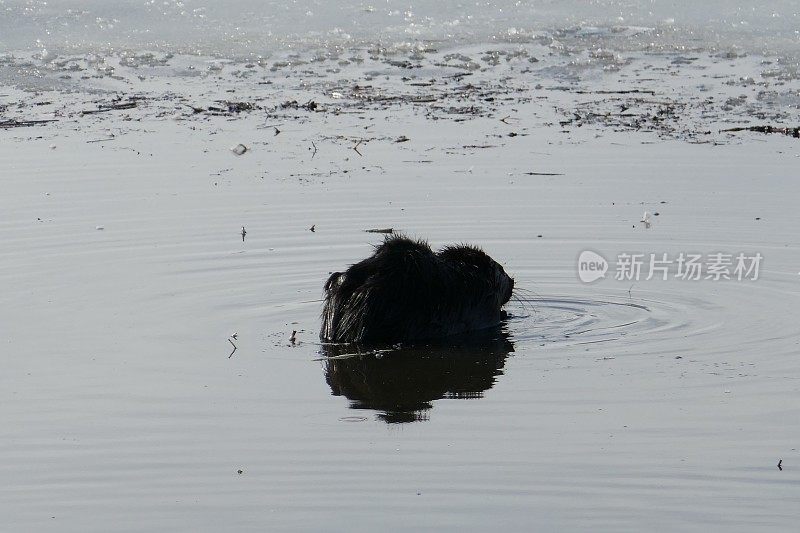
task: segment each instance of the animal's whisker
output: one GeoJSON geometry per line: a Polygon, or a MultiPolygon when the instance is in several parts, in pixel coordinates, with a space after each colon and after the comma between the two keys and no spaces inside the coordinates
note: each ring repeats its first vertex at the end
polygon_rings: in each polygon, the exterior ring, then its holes
{"type": "Polygon", "coordinates": [[[523,288],[519,287],[515,287],[513,292],[519,296],[524,297],[529,301],[538,299],[541,300],[546,299],[539,293],[530,289],[523,288]]]}

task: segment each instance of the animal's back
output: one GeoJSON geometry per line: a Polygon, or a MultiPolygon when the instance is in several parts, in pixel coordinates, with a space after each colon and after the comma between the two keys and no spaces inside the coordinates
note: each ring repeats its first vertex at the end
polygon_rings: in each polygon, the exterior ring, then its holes
{"type": "Polygon", "coordinates": [[[352,266],[345,272],[332,274],[325,286],[326,295],[322,318],[321,339],[330,342],[391,343],[437,338],[496,325],[500,320],[500,307],[508,300],[513,283],[500,266],[480,250],[470,247],[449,247],[435,254],[425,242],[412,240],[401,236],[392,236],[379,245],[372,256],[352,266]]]}

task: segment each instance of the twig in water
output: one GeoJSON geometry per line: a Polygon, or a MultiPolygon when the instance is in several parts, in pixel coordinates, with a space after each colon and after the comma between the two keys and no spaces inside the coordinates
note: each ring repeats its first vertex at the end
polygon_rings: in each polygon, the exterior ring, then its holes
{"type": "Polygon", "coordinates": [[[370,229],[364,230],[365,232],[372,233],[390,234],[394,233],[393,228],[385,228],[381,229],[370,229]]]}
{"type": "Polygon", "coordinates": [[[232,356],[238,348],[237,347],[229,337],[228,339],[229,343],[233,346],[233,349],[229,356],[230,359],[232,356]]]}
{"type": "Polygon", "coordinates": [[[245,241],[245,237],[247,233],[245,228],[243,225],[241,232],[242,239],[243,243],[245,241]]]}
{"type": "Polygon", "coordinates": [[[206,111],[204,108],[194,106],[184,102],[182,102],[182,105],[184,105],[192,109],[193,114],[197,114],[206,111]]]}
{"type": "Polygon", "coordinates": [[[735,132],[748,131],[769,134],[774,133],[778,133],[796,138],[800,138],[800,127],[781,127],[766,125],[762,126],[738,127],[719,130],[722,132],[735,132]]]}
{"type": "Polygon", "coordinates": [[[655,95],[655,90],[633,89],[629,89],[627,90],[598,90],[594,91],[580,90],[574,92],[577,94],[598,94],[602,95],[617,94],[632,94],[639,93],[646,94],[655,95]]]}
{"type": "Polygon", "coordinates": [[[777,465],[778,468],[781,472],[782,470],[782,459],[780,459],[777,465]]]}
{"type": "Polygon", "coordinates": [[[527,175],[536,176],[562,176],[565,174],[561,173],[557,173],[539,172],[524,172],[523,174],[527,175]]]}
{"type": "Polygon", "coordinates": [[[312,140],[311,142],[313,149],[312,156],[312,160],[318,151],[316,146],[314,142],[312,140]]]}
{"type": "Polygon", "coordinates": [[[291,344],[294,345],[295,345],[296,341],[297,341],[296,336],[297,331],[295,330],[293,330],[290,339],[291,344]]]}
{"type": "Polygon", "coordinates": [[[363,157],[363,155],[358,149],[359,146],[363,143],[363,139],[360,139],[352,149],[358,154],[358,155],[363,157]]]}
{"type": "Polygon", "coordinates": [[[87,110],[79,112],[82,115],[87,115],[100,113],[118,110],[124,110],[131,109],[137,107],[137,101],[121,103],[116,104],[106,105],[101,105],[95,110],[87,110]]]}
{"type": "Polygon", "coordinates": [[[24,127],[47,123],[56,121],[55,119],[49,120],[24,120],[20,121],[15,119],[8,119],[10,120],[0,121],[0,129],[8,129],[18,127],[24,127]]]}

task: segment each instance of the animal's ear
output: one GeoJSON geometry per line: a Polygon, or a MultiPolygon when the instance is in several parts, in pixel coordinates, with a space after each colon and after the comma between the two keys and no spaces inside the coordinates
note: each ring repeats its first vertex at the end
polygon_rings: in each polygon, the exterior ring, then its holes
{"type": "Polygon", "coordinates": [[[340,278],[343,278],[343,273],[339,272],[333,272],[326,282],[323,289],[327,292],[341,284],[340,282],[340,278]]]}

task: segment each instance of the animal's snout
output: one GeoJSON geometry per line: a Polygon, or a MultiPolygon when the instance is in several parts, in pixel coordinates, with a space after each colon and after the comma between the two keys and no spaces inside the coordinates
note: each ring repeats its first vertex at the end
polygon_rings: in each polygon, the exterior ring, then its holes
{"type": "Polygon", "coordinates": [[[509,278],[509,285],[507,293],[506,298],[505,297],[506,302],[510,299],[514,288],[514,279],[510,277],[509,278]]]}

